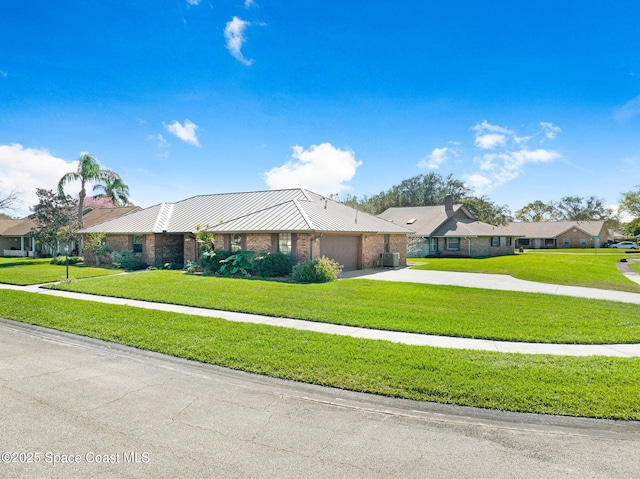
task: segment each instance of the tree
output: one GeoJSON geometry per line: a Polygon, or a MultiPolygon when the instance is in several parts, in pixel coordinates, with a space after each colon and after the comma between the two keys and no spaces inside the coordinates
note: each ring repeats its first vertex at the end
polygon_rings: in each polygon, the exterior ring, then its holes
{"type": "Polygon", "coordinates": [[[5,210],[13,210],[13,205],[20,200],[19,199],[20,193],[15,190],[12,190],[8,193],[4,193],[0,192],[0,211],[5,210]]]}
{"type": "Polygon", "coordinates": [[[620,213],[625,213],[629,214],[632,218],[636,219],[640,219],[640,185],[637,185],[635,190],[630,191],[623,194],[620,199],[619,209],[618,209],[620,213]]]}
{"type": "Polygon", "coordinates": [[[389,190],[381,192],[369,197],[365,196],[361,199],[351,195],[345,197],[342,202],[350,206],[374,215],[378,215],[390,207],[423,206],[440,205],[444,203],[445,196],[450,194],[457,198],[462,198],[473,191],[461,181],[456,179],[451,175],[445,178],[433,172],[425,175],[420,175],[404,180],[400,184],[392,186],[389,190]]]}
{"type": "Polygon", "coordinates": [[[609,220],[614,216],[612,211],[605,205],[604,200],[595,196],[586,197],[574,196],[565,196],[557,203],[553,205],[556,216],[560,219],[568,221],[584,221],[609,220]]]}
{"type": "Polygon", "coordinates": [[[515,212],[515,217],[517,221],[532,222],[537,222],[552,221],[556,219],[555,214],[555,210],[553,204],[547,204],[539,200],[533,202],[526,205],[515,212]]]}
{"type": "Polygon", "coordinates": [[[129,193],[129,188],[119,177],[112,180],[108,179],[103,180],[104,184],[97,184],[93,187],[93,191],[103,191],[95,196],[96,199],[109,198],[114,206],[127,206],[130,204],[129,193]]]}
{"type": "Polygon", "coordinates": [[[96,259],[96,266],[100,266],[100,257],[109,254],[112,250],[111,246],[108,244],[107,239],[106,233],[100,232],[92,232],[87,235],[84,244],[84,248],[94,254],[96,259]]]}
{"type": "Polygon", "coordinates": [[[490,201],[489,197],[482,195],[484,196],[478,197],[470,196],[462,199],[461,202],[465,207],[477,220],[497,226],[504,225],[513,220],[511,213],[507,205],[498,205],[490,201]]]}
{"type": "Polygon", "coordinates": [[[36,225],[31,234],[41,245],[52,250],[56,250],[60,241],[66,242],[73,241],[77,239],[76,231],[78,230],[78,226],[75,215],[76,203],[68,196],[60,195],[51,190],[41,189],[36,189],[36,193],[39,201],[38,204],[31,208],[33,213],[32,218],[36,225]]]}
{"type": "Polygon", "coordinates": [[[84,206],[84,202],[86,195],[86,185],[92,182],[109,181],[114,182],[116,179],[121,180],[118,174],[110,170],[101,169],[96,159],[88,153],[84,153],[79,157],[77,170],[66,174],[59,180],[58,187],[58,191],[61,196],[64,196],[64,186],[75,181],[79,181],[81,185],[79,196],[77,217],[79,226],[82,227],[83,223],[82,218],[84,206]]]}

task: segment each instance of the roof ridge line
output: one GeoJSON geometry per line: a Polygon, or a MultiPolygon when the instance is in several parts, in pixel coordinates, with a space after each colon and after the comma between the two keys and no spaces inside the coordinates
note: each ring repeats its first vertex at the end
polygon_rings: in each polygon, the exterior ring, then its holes
{"type": "Polygon", "coordinates": [[[298,210],[305,221],[309,226],[310,230],[316,230],[315,226],[308,216],[299,203],[297,199],[293,199],[292,201],[298,210]]]}
{"type": "Polygon", "coordinates": [[[173,203],[168,203],[162,202],[160,207],[156,220],[152,229],[152,232],[156,233],[160,233],[166,231],[174,210],[175,204],[173,203]]]}

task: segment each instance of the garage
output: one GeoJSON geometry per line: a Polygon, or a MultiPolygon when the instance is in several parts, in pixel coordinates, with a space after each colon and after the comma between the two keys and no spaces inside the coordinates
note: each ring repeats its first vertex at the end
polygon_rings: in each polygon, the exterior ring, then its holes
{"type": "Polygon", "coordinates": [[[320,254],[338,262],[343,265],[343,270],[347,271],[358,269],[358,256],[360,236],[323,236],[320,241],[320,254]]]}

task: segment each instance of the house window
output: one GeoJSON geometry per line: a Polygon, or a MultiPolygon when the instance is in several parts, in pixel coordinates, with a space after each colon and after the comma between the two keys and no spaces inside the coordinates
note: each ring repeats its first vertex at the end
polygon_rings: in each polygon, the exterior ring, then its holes
{"type": "Polygon", "coordinates": [[[498,237],[491,237],[491,246],[494,247],[499,247],[500,245],[500,238],[498,237]]]}
{"type": "Polygon", "coordinates": [[[521,238],[519,239],[518,240],[518,244],[521,246],[530,246],[530,239],[528,238],[521,238]]]}
{"type": "Polygon", "coordinates": [[[385,253],[389,253],[390,251],[390,235],[386,234],[384,236],[384,251],[385,253]]]}
{"type": "Polygon", "coordinates": [[[142,253],[143,251],[143,245],[144,237],[141,235],[135,235],[134,234],[132,244],[133,242],[133,252],[136,253],[142,253]]]}
{"type": "Polygon", "coordinates": [[[570,240],[569,238],[565,238],[564,237],[563,242],[564,247],[568,247],[570,244],[570,240]]]}
{"type": "Polygon", "coordinates": [[[429,238],[429,249],[431,252],[435,252],[438,251],[438,238],[429,238]]]}
{"type": "Polygon", "coordinates": [[[448,250],[459,250],[460,248],[460,238],[458,237],[454,237],[450,238],[445,238],[445,248],[448,250]]]}
{"type": "Polygon", "coordinates": [[[291,233],[278,233],[278,251],[287,255],[291,255],[292,245],[292,240],[291,233]]]}
{"type": "Polygon", "coordinates": [[[585,238],[581,238],[580,241],[580,246],[584,248],[588,247],[587,246],[587,239],[585,238]]]}
{"type": "Polygon", "coordinates": [[[233,252],[238,252],[242,250],[242,235],[238,233],[234,234],[231,234],[230,241],[230,251],[233,252]]]}
{"type": "Polygon", "coordinates": [[[504,240],[506,246],[511,246],[512,244],[512,237],[505,237],[504,240]]]}

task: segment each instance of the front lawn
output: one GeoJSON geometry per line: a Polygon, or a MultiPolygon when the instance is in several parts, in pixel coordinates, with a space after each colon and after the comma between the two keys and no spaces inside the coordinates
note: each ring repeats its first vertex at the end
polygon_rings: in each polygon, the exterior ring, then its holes
{"type": "Polygon", "coordinates": [[[540,294],[486,290],[471,288],[352,279],[322,284],[298,284],[269,281],[187,275],[181,272],[157,270],[109,277],[96,278],[54,287],[63,290],[208,308],[293,318],[379,329],[451,336],[534,342],[600,344],[640,342],[640,305],[540,294]]]}
{"type": "Polygon", "coordinates": [[[222,320],[52,297],[30,293],[0,290],[0,317],[6,318],[222,366],[280,378],[395,397],[508,411],[632,420],[640,420],[640,359],[592,357],[587,358],[509,354],[412,346],[252,324],[234,323],[222,320]]]}
{"type": "MultiPolygon", "coordinates": [[[[60,281],[66,278],[66,265],[50,265],[51,258],[0,258],[0,283],[23,285],[39,284],[60,281]]],[[[114,274],[121,271],[111,269],[90,267],[86,267],[81,265],[69,265],[69,278],[75,278],[77,279],[114,274]]]]}
{"type": "Polygon", "coordinates": [[[617,269],[616,264],[621,259],[628,256],[621,252],[614,254],[579,254],[563,253],[557,250],[550,253],[546,252],[526,253],[513,255],[483,258],[410,258],[411,263],[420,263],[411,267],[415,269],[501,274],[510,275],[519,279],[547,283],[588,287],[640,293],[640,285],[629,280],[617,269]]]}

